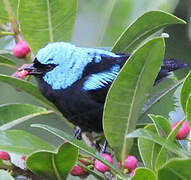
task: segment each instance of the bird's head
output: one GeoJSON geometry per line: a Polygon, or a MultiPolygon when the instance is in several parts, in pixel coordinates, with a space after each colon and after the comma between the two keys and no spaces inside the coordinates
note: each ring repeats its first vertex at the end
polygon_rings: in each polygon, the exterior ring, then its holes
{"type": "Polygon", "coordinates": [[[37,77],[37,78],[41,78],[45,81],[54,89],[64,89],[68,87],[82,77],[83,71],[85,67],[92,59],[90,59],[86,52],[79,48],[69,43],[59,42],[55,42],[57,43],[51,43],[46,46],[38,51],[37,54],[33,63],[25,67],[24,69],[28,71],[28,75],[33,75],[37,77]]]}

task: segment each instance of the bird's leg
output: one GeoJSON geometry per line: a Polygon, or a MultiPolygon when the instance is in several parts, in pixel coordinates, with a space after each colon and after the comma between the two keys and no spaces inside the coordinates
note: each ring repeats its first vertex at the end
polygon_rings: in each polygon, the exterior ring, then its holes
{"type": "Polygon", "coordinates": [[[102,154],[106,152],[106,150],[108,143],[106,139],[105,138],[103,146],[101,148],[100,153],[102,154]]]}
{"type": "Polygon", "coordinates": [[[94,150],[99,151],[100,149],[100,148],[94,141],[92,136],[90,132],[82,132],[81,135],[82,139],[86,144],[94,149],[94,150]]]}
{"type": "Polygon", "coordinates": [[[83,139],[82,138],[82,132],[81,128],[77,126],[75,132],[74,137],[78,139],[79,140],[83,139]]]}

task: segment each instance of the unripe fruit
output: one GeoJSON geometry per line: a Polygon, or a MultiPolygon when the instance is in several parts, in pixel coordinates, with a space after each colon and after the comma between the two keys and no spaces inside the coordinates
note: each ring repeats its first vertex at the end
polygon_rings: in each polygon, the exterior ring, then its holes
{"type": "MultiPolygon", "coordinates": [[[[103,173],[109,170],[109,168],[104,164],[98,160],[95,160],[94,165],[95,168],[99,171],[103,173]]],[[[103,153],[102,155],[106,160],[112,164],[113,164],[113,161],[111,155],[107,154],[108,153],[103,153]]]]}
{"type": "Polygon", "coordinates": [[[30,51],[30,49],[28,45],[25,41],[21,41],[19,42],[14,46],[13,50],[12,50],[15,57],[20,58],[24,58],[30,51]]]}
{"type": "MultiPolygon", "coordinates": [[[[129,155],[128,155],[125,160],[125,169],[127,169],[131,172],[135,170],[138,164],[138,161],[135,156],[129,155]]],[[[118,164],[119,168],[121,165],[121,164],[119,161],[118,164]]]]}
{"type": "MultiPolygon", "coordinates": [[[[190,128],[188,122],[189,121],[184,121],[182,125],[178,131],[177,136],[176,134],[176,139],[180,140],[184,139],[188,136],[190,132],[190,128]]],[[[178,121],[177,122],[172,124],[172,131],[180,122],[180,120],[178,121]]]]}
{"type": "Polygon", "coordinates": [[[81,166],[75,165],[74,166],[70,172],[70,174],[74,176],[78,176],[82,175],[86,173],[83,169],[84,168],[79,167],[81,166]]]}
{"type": "Polygon", "coordinates": [[[1,151],[0,152],[0,159],[5,160],[10,160],[10,156],[7,152],[1,151]]]}

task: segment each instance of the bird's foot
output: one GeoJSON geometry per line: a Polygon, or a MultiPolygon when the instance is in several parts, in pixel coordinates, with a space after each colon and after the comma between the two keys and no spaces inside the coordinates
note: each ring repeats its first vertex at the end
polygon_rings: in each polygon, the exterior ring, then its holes
{"type": "Polygon", "coordinates": [[[82,138],[82,131],[80,127],[76,127],[75,133],[74,136],[76,138],[79,140],[83,139],[82,138]]]}

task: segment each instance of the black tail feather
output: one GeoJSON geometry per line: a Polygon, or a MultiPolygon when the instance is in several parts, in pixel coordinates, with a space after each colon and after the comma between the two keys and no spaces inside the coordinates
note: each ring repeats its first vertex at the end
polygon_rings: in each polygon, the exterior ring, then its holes
{"type": "Polygon", "coordinates": [[[184,68],[188,67],[188,64],[184,63],[181,62],[181,61],[174,59],[164,59],[159,73],[155,81],[154,85],[158,84],[159,82],[169,75],[169,72],[184,68]]]}

